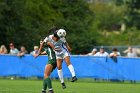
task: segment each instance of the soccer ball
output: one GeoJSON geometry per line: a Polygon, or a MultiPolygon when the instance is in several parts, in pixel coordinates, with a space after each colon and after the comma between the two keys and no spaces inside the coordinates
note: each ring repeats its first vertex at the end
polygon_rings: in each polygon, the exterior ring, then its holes
{"type": "Polygon", "coordinates": [[[57,31],[57,35],[61,38],[66,36],[66,31],[64,29],[60,29],[57,31]]]}

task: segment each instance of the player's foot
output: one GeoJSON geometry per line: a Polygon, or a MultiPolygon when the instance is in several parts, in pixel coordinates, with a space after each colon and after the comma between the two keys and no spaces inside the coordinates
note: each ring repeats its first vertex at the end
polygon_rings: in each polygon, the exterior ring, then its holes
{"type": "Polygon", "coordinates": [[[46,90],[42,90],[42,93],[46,93],[46,90]]]}
{"type": "Polygon", "coordinates": [[[73,82],[77,81],[77,77],[76,76],[72,77],[71,83],[72,82],[73,82]]]}
{"type": "Polygon", "coordinates": [[[48,93],[54,93],[54,91],[53,90],[49,90],[48,93]]]}
{"type": "Polygon", "coordinates": [[[65,83],[60,83],[62,84],[62,88],[65,89],[66,87],[65,83]]]}

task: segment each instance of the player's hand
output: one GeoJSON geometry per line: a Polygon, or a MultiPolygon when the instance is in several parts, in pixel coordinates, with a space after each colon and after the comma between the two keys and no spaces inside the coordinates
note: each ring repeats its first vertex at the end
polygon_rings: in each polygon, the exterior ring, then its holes
{"type": "Polygon", "coordinates": [[[69,47],[68,50],[70,52],[73,50],[69,47]]]}
{"type": "Polygon", "coordinates": [[[32,55],[36,58],[40,55],[38,54],[37,54],[32,55]]]}

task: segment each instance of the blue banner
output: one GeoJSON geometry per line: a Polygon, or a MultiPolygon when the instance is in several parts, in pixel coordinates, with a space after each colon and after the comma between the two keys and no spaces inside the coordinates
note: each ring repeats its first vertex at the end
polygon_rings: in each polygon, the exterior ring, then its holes
{"type": "MultiPolygon", "coordinates": [[[[140,79],[140,70],[139,72],[140,64],[140,59],[138,58],[124,58],[120,57],[114,60],[114,59],[106,57],[102,57],[86,56],[82,56],[78,55],[80,56],[71,56],[71,61],[74,67],[76,74],[78,78],[95,78],[110,79],[129,80],[134,80],[139,81],[140,79]]],[[[22,57],[20,57],[13,55],[0,55],[0,76],[10,76],[10,75],[26,77],[37,76],[43,77],[44,70],[46,63],[47,65],[48,57],[46,56],[39,56],[38,58],[34,58],[34,57],[30,55],[26,55],[22,57]]],[[[65,62],[63,62],[63,71],[64,77],[71,77],[71,75],[65,62]]],[[[58,77],[57,70],[56,68],[50,76],[55,78],[58,77]]]]}

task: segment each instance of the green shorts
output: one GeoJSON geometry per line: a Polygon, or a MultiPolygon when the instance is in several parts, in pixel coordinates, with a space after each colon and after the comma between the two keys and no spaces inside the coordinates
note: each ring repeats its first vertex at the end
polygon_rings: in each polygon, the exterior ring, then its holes
{"type": "Polygon", "coordinates": [[[52,72],[57,66],[56,59],[52,59],[47,61],[49,62],[46,64],[51,64],[53,67],[52,72]]]}

